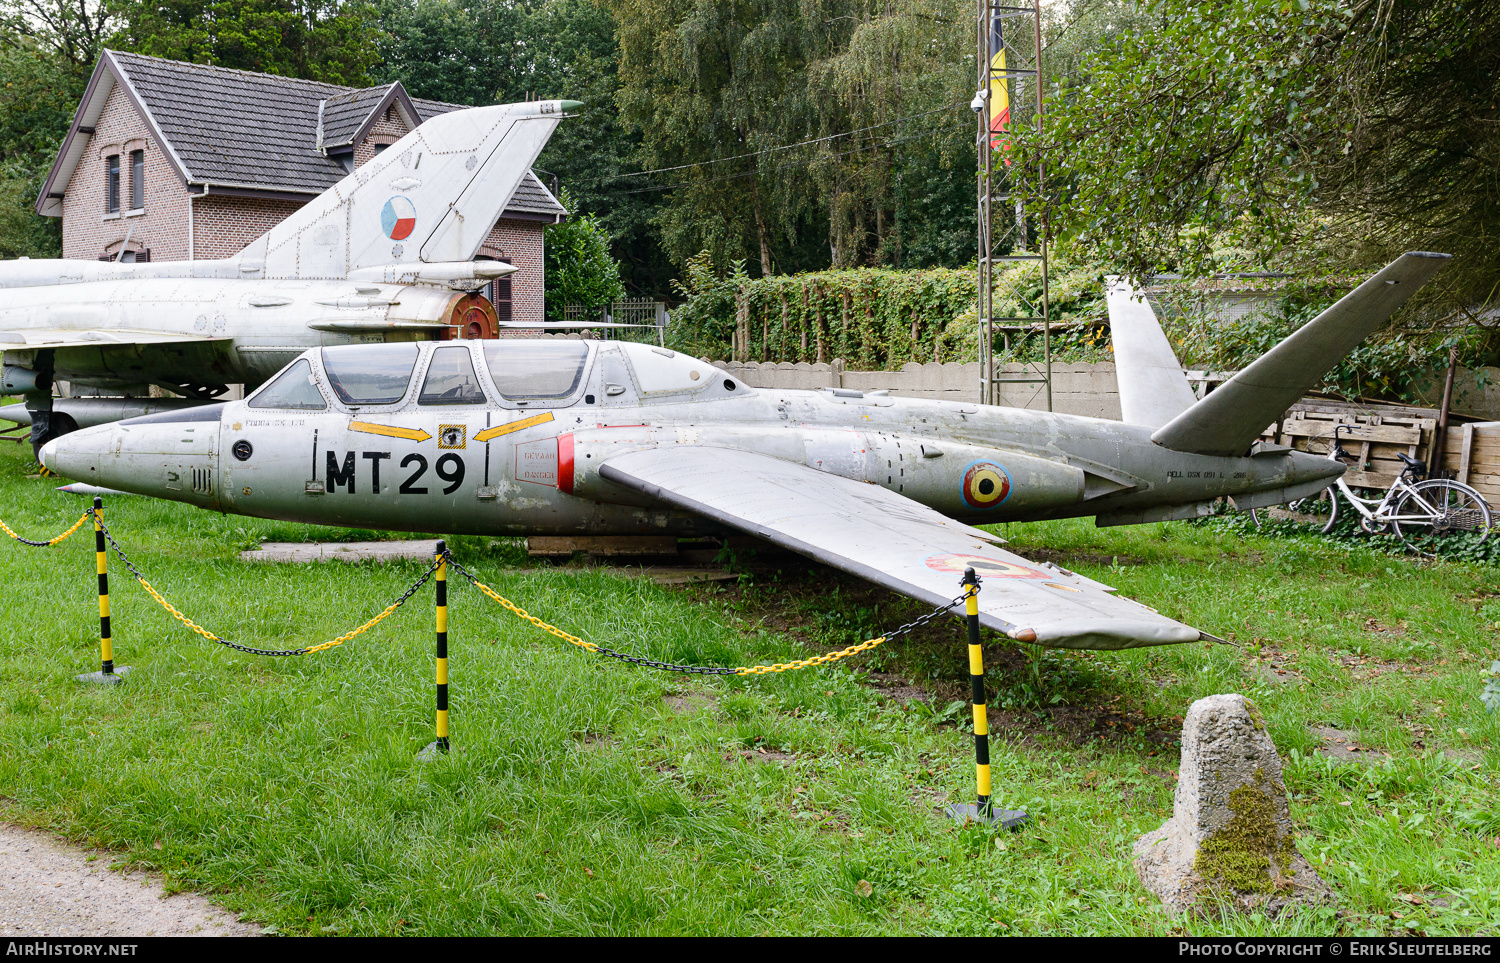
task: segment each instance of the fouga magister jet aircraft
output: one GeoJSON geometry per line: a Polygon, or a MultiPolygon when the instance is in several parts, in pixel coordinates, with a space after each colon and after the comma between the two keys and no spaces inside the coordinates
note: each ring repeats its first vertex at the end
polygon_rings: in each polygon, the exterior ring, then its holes
{"type": "Polygon", "coordinates": [[[26,406],[0,415],[30,425],[37,446],[52,435],[150,410],[194,405],[240,382],[253,389],[312,345],[492,336],[498,324],[493,306],[474,291],[516,269],[502,262],[472,260],[557,124],[578,102],[552,100],[460,110],[432,117],[229,259],[141,263],[24,259],[0,263],[0,348],[4,358],[0,392],[25,395],[26,406]],[[154,384],[198,399],[161,402],[144,398],[79,398],[53,405],[53,379],[132,395],[154,384]]]}
{"type": "Polygon", "coordinates": [[[904,399],[850,390],[797,391],[750,388],[702,360],[647,345],[555,339],[338,346],[309,350],[247,400],[128,420],[63,436],[42,449],[45,466],[73,479],[237,514],[344,526],[507,535],[747,533],[932,604],[952,598],[966,566],[982,573],[981,623],[1019,641],[1057,647],[1111,649],[1199,640],[1204,635],[1079,574],[1011,554],[975,524],[1092,515],[1104,526],[1206,515],[1214,499],[1230,495],[1241,508],[1277,504],[1319,492],[1344,470],[1337,461],[1258,442],[1261,433],[1445,262],[1445,255],[1403,255],[1202,400],[1197,400],[1149,308],[1121,283],[1109,290],[1124,422],[976,404],[904,399]]]}

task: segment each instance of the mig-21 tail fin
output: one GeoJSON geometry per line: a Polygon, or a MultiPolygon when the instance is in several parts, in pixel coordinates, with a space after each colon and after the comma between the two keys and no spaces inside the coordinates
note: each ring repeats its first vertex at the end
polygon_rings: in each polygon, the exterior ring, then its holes
{"type": "Polygon", "coordinates": [[[469,261],[474,257],[559,122],[578,102],[552,100],[457,110],[430,118],[267,232],[230,260],[238,264],[240,277],[269,278],[341,279],[360,269],[469,261]]]}
{"type": "Polygon", "coordinates": [[[1167,449],[1210,455],[1237,456],[1246,452],[1262,432],[1319,382],[1355,346],[1384,323],[1392,313],[1445,265],[1450,255],[1409,251],[1386,267],[1154,433],[1151,440],[1167,449]]]}

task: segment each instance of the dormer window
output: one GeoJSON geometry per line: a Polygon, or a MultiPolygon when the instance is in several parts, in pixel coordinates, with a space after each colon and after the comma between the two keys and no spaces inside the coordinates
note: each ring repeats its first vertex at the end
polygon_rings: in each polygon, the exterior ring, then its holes
{"type": "Polygon", "coordinates": [[[145,191],[144,150],[136,150],[129,153],[130,162],[131,210],[140,210],[144,208],[145,191]]]}
{"type": "Polygon", "coordinates": [[[120,155],[114,154],[106,157],[106,213],[120,213],[120,174],[120,155]]]}

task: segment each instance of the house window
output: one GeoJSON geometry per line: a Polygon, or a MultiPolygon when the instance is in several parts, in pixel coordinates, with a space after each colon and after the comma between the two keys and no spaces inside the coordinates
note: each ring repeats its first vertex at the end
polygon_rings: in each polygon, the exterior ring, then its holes
{"type": "Polygon", "coordinates": [[[120,155],[110,155],[106,158],[107,170],[106,197],[106,213],[118,213],[120,209],[120,155]]]}
{"type": "Polygon", "coordinates": [[[145,263],[151,260],[149,248],[143,248],[138,250],[102,254],[97,259],[101,261],[116,261],[120,263],[145,263]]]}
{"type": "MultiPolygon", "coordinates": [[[[485,294],[494,306],[496,311],[497,321],[503,324],[512,320],[512,275],[508,275],[490,282],[485,288],[485,294]]],[[[503,263],[513,263],[509,258],[493,258],[503,263]]],[[[488,260],[492,258],[481,257],[476,260],[488,260]]]]}
{"type": "Polygon", "coordinates": [[[137,150],[130,153],[131,210],[139,210],[144,208],[145,191],[144,150],[137,150]]]}

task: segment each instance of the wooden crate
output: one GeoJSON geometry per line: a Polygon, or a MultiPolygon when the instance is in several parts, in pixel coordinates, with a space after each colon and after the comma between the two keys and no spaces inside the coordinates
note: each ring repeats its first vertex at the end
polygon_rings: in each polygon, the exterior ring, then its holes
{"type": "MultiPolygon", "coordinates": [[[[1279,423],[1269,428],[1262,438],[1302,451],[1325,455],[1331,446],[1338,425],[1348,426],[1338,434],[1344,447],[1355,459],[1344,479],[1354,487],[1383,488],[1391,485],[1404,468],[1398,454],[1427,461],[1436,427],[1436,413],[1415,409],[1372,409],[1368,406],[1342,405],[1332,402],[1295,405],[1279,423]]],[[[1455,428],[1449,427],[1450,438],[1455,428]]]]}
{"type": "Polygon", "coordinates": [[[1450,426],[1444,446],[1444,467],[1456,479],[1477,489],[1492,506],[1500,506],[1500,422],[1470,422],[1460,425],[1450,426]]]}

